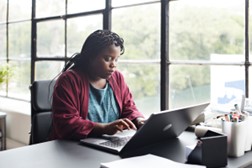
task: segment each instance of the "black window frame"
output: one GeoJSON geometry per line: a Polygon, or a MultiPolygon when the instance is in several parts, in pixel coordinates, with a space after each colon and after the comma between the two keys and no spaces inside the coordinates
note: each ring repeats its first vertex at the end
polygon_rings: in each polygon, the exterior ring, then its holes
{"type": "MultiPolygon", "coordinates": [[[[104,9],[78,13],[71,14],[67,14],[67,10],[68,0],[65,0],[65,15],[54,16],[41,18],[36,18],[36,0],[31,0],[32,5],[31,20],[27,20],[31,22],[31,71],[30,82],[32,83],[35,79],[35,63],[39,61],[62,61],[66,62],[70,59],[67,56],[67,19],[82,16],[88,16],[98,14],[103,14],[103,29],[107,29],[111,30],[112,24],[111,26],[112,13],[113,9],[124,8],[141,5],[145,5],[155,3],[160,3],[160,14],[161,18],[160,33],[160,61],[158,62],[160,65],[160,110],[169,109],[169,71],[170,65],[222,65],[226,65],[245,66],[245,97],[249,97],[249,68],[251,67],[251,63],[249,59],[250,50],[249,45],[249,0],[245,0],[245,27],[244,31],[245,45],[244,47],[245,53],[244,52],[245,61],[242,63],[229,64],[224,62],[222,63],[216,63],[205,61],[171,61],[169,54],[169,22],[170,2],[175,0],[154,0],[150,2],[146,2],[116,7],[112,7],[112,0],[104,0],[105,5],[104,9]],[[63,57],[37,57],[36,53],[37,51],[37,46],[36,42],[37,36],[37,24],[41,22],[51,21],[49,20],[64,20],[65,24],[65,53],[63,57]]],[[[10,61],[8,49],[9,49],[9,26],[13,21],[8,21],[9,9],[9,0],[6,0],[7,6],[7,11],[6,22],[0,23],[0,25],[6,25],[6,57],[3,61],[9,62],[10,61]]],[[[8,96],[8,81],[6,84],[6,97],[16,99],[8,96]]],[[[153,62],[147,62],[150,63],[156,64],[157,63],[154,59],[153,62]]],[[[22,22],[21,20],[16,22],[22,22]]]]}

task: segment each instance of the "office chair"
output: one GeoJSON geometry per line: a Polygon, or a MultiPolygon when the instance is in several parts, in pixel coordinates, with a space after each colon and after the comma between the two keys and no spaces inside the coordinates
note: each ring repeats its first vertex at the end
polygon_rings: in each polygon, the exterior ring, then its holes
{"type": "Polygon", "coordinates": [[[49,80],[45,80],[41,81],[35,81],[31,84],[30,88],[31,94],[31,125],[30,140],[30,144],[34,144],[48,141],[49,136],[52,122],[51,99],[52,94],[55,81],[49,80]]]}

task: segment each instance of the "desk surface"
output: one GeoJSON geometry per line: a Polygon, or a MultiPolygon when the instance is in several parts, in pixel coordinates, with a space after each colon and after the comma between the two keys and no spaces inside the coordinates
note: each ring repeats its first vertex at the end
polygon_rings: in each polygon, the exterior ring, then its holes
{"type": "MultiPolygon", "coordinates": [[[[81,145],[77,142],[69,141],[63,141],[58,140],[24,147],[4,151],[0,152],[0,167],[3,168],[7,167],[10,168],[45,168],[67,168],[71,167],[80,168],[86,167],[91,168],[99,168],[101,162],[107,162],[117,160],[121,158],[120,156],[108,153],[91,148],[81,145]]],[[[185,151],[185,145],[189,145],[193,144],[196,140],[194,134],[190,132],[185,132],[178,138],[180,139],[171,140],[145,148],[135,152],[134,155],[138,155],[150,153],[165,157],[179,162],[186,162],[185,151]]],[[[239,158],[228,158],[228,167],[232,168],[245,167],[252,163],[252,152],[247,152],[245,155],[239,158]]],[[[128,156],[122,156],[125,157],[132,156],[132,154],[128,154],[128,156]]]]}

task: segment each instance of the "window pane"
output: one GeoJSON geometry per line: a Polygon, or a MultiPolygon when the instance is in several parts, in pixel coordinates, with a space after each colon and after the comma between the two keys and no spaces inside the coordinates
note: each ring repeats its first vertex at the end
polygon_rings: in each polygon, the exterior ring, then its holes
{"type": "Polygon", "coordinates": [[[2,59],[6,58],[4,59],[7,59],[6,52],[6,25],[0,25],[0,58],[2,59]]]}
{"type": "Polygon", "coordinates": [[[245,68],[242,66],[211,66],[211,102],[213,107],[218,108],[215,110],[222,111],[226,111],[234,108],[234,104],[238,103],[240,106],[242,95],[246,94],[245,93],[245,68]]]}
{"type": "Polygon", "coordinates": [[[171,108],[175,108],[198,103],[209,101],[211,100],[211,103],[213,110],[226,112],[233,108],[234,102],[241,98],[245,91],[244,67],[236,66],[208,66],[176,65],[172,65],[170,68],[170,102],[171,108]]]}
{"type": "Polygon", "coordinates": [[[122,59],[160,59],[160,3],[157,4],[146,5],[120,9],[116,9],[112,11],[112,20],[113,22],[112,27],[113,31],[114,31],[124,38],[125,42],[125,54],[122,59]]]}
{"type": "Polygon", "coordinates": [[[67,31],[67,55],[70,56],[74,53],[76,52],[80,52],[83,44],[88,35],[98,29],[102,29],[102,15],[91,15],[93,16],[81,17],[67,20],[67,26],[68,24],[67,31]]]}
{"type": "Polygon", "coordinates": [[[30,100],[30,90],[29,92],[30,78],[31,74],[30,73],[31,71],[30,66],[31,68],[30,61],[31,60],[19,60],[17,61],[10,61],[10,67],[13,67],[13,74],[10,79],[9,81],[8,88],[8,96],[25,100],[30,100]]]}
{"type": "Polygon", "coordinates": [[[17,23],[9,24],[9,57],[12,59],[17,58],[15,59],[24,58],[30,58],[31,54],[31,48],[30,50],[31,44],[31,22],[29,21],[25,22],[21,22],[17,23]]]}
{"type": "Polygon", "coordinates": [[[35,67],[35,80],[50,80],[57,76],[60,73],[64,66],[64,62],[62,61],[38,61],[40,62],[36,62],[35,67]]]}
{"type": "Polygon", "coordinates": [[[69,1],[68,2],[68,12],[69,14],[74,13],[89,11],[101,9],[104,9],[105,7],[105,1],[103,0],[88,1],[86,0],[87,1],[79,0],[71,0],[69,1]]]}
{"type": "Polygon", "coordinates": [[[37,24],[37,56],[48,57],[54,57],[58,56],[59,57],[61,56],[62,58],[65,54],[64,53],[65,48],[64,41],[64,21],[62,20],[56,20],[58,21],[53,21],[41,22],[37,24]]]}
{"type": "Polygon", "coordinates": [[[119,62],[118,69],[124,74],[125,80],[127,83],[133,95],[136,104],[138,109],[146,116],[148,116],[152,113],[160,110],[160,72],[159,74],[160,68],[159,64],[143,64],[128,64],[120,63],[120,60],[119,62]]]}
{"type": "MultiPolygon", "coordinates": [[[[5,81],[2,83],[0,83],[0,95],[3,96],[7,96],[6,93],[7,95],[6,90],[7,83],[5,81]]],[[[0,65],[2,65],[0,67],[3,66],[7,65],[6,61],[0,61],[0,65]]]]}
{"type": "MultiPolygon", "coordinates": [[[[212,54],[240,54],[240,56],[244,58],[243,54],[244,52],[244,18],[245,1],[235,0],[213,0],[209,1],[195,0],[182,0],[178,1],[170,1],[170,21],[169,25],[170,33],[169,45],[170,53],[170,60],[209,60],[212,54]]],[[[228,61],[233,62],[229,58],[228,61]]]]}
{"type": "Polygon", "coordinates": [[[9,0],[9,20],[20,20],[31,19],[31,2],[32,4],[31,0],[9,0]]]}
{"type": "Polygon", "coordinates": [[[152,2],[156,0],[126,0],[128,1],[124,0],[112,0],[112,5],[113,7],[120,6],[128,5],[141,3],[148,2],[152,2]]]}
{"type": "Polygon", "coordinates": [[[64,15],[65,13],[65,0],[36,0],[36,18],[46,17],[53,16],[64,15]]]}
{"type": "Polygon", "coordinates": [[[7,7],[7,0],[0,0],[0,5],[1,3],[0,8],[0,12],[1,10],[0,15],[0,22],[6,22],[7,7]]]}
{"type": "Polygon", "coordinates": [[[210,99],[210,79],[211,81],[210,72],[210,68],[207,66],[203,66],[175,65],[171,65],[169,74],[170,78],[170,93],[169,97],[170,101],[170,108],[177,108],[194,104],[202,102],[209,101],[210,99]]]}

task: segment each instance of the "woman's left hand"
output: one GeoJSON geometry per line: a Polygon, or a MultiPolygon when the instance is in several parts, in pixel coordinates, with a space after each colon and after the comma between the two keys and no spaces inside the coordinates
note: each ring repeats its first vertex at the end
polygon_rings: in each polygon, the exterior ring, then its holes
{"type": "Polygon", "coordinates": [[[146,120],[144,118],[140,117],[139,117],[135,119],[135,122],[134,122],[138,129],[142,126],[143,126],[146,120]]]}

